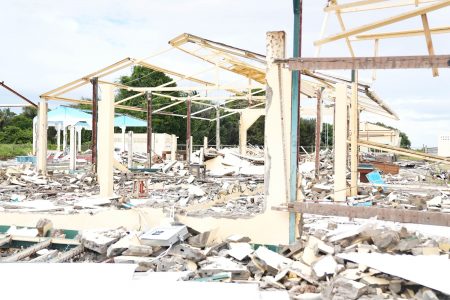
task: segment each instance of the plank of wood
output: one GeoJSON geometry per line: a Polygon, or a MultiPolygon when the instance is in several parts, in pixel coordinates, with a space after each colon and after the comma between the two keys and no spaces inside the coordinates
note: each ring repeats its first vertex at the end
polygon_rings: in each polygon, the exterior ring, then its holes
{"type": "Polygon", "coordinates": [[[16,262],[29,256],[42,249],[46,248],[51,245],[52,240],[51,237],[40,242],[21,251],[10,256],[6,257],[1,260],[1,262],[16,262]]]}
{"type": "Polygon", "coordinates": [[[428,6],[419,8],[403,13],[384,19],[367,24],[350,29],[337,34],[332,35],[323,39],[315,41],[314,44],[316,46],[321,45],[344,38],[348,37],[371,30],[381,27],[399,22],[417,16],[446,7],[450,5],[450,0],[444,0],[437,3],[429,5],[428,6]]]}
{"type": "Polygon", "coordinates": [[[339,57],[317,58],[293,58],[276,60],[275,63],[286,64],[290,70],[301,70],[305,69],[314,70],[327,70],[350,69],[360,70],[361,69],[408,69],[431,68],[450,68],[450,55],[439,55],[427,56],[391,56],[369,57],[357,57],[353,58],[339,57]]]}
{"type": "MultiPolygon", "coordinates": [[[[435,55],[430,30],[428,19],[426,14],[422,14],[421,16],[422,22],[424,29],[425,39],[426,37],[427,48],[430,56],[434,56],[435,55]]],[[[433,74],[434,77],[440,76],[437,68],[435,67],[432,68],[433,74]]]]}

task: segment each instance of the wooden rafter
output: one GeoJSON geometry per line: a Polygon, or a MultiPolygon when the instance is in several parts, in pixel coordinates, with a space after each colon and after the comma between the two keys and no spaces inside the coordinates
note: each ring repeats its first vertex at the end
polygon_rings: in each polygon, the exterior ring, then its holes
{"type": "MultiPolygon", "coordinates": [[[[416,29],[414,30],[410,30],[390,32],[378,33],[360,35],[356,35],[354,40],[375,40],[395,38],[411,37],[424,35],[425,33],[423,29],[416,29]]],[[[429,31],[432,34],[443,34],[450,33],[450,26],[446,26],[444,27],[430,28],[429,31]]]]}
{"type": "Polygon", "coordinates": [[[358,1],[346,3],[335,5],[330,5],[324,8],[324,12],[331,12],[339,10],[343,13],[359,12],[364,11],[377,10],[381,9],[408,6],[415,5],[416,7],[420,4],[430,3],[440,1],[438,0],[396,0],[398,1],[392,0],[361,0],[363,1],[358,1]]]}
{"type": "MultiPolygon", "coordinates": [[[[422,13],[421,18],[424,29],[424,32],[426,40],[428,52],[430,56],[434,56],[435,55],[432,41],[432,37],[431,37],[429,25],[427,15],[422,13]]],[[[437,68],[435,67],[432,68],[433,76],[435,77],[439,76],[439,73],[437,68]]]]}
{"type": "Polygon", "coordinates": [[[433,4],[423,7],[419,8],[403,13],[384,19],[364,25],[343,31],[343,32],[336,34],[330,36],[314,42],[314,45],[317,46],[334,41],[352,36],[378,28],[388,25],[396,23],[413,17],[422,15],[435,10],[441,9],[445,7],[450,6],[450,0],[443,0],[433,4]]]}

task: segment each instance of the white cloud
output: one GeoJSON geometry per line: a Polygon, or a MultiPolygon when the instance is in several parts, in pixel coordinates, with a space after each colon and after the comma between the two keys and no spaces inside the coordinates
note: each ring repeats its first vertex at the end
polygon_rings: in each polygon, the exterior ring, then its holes
{"type": "MultiPolygon", "coordinates": [[[[292,1],[252,0],[192,0],[188,1],[174,0],[95,0],[62,1],[40,0],[3,1],[0,13],[0,25],[2,29],[0,52],[0,78],[37,102],[39,94],[125,57],[144,57],[156,50],[167,45],[167,41],[179,34],[186,32],[254,51],[265,53],[265,31],[284,30],[288,33],[288,53],[292,53],[292,1]]],[[[380,71],[374,87],[377,92],[401,117],[401,121],[393,125],[408,133],[415,145],[427,144],[434,145],[438,132],[450,130],[450,91],[448,87],[450,80],[450,70],[441,70],[441,77],[432,78],[430,70],[380,71]]],[[[326,0],[304,1],[303,56],[312,56],[315,50],[311,42],[318,38],[326,0]]],[[[426,45],[423,36],[399,41],[382,41],[380,53],[384,55],[426,54],[426,45]]],[[[380,12],[367,15],[363,13],[353,15],[343,14],[347,27],[356,26],[380,17],[380,12]]],[[[322,56],[349,55],[343,41],[325,45],[322,50],[322,56]]],[[[433,38],[437,54],[448,54],[450,49],[449,35],[440,35],[433,38]]],[[[441,12],[429,14],[431,27],[448,25],[449,8],[441,12]]],[[[384,31],[389,29],[420,28],[420,17],[407,22],[376,31],[384,31]]],[[[373,55],[372,43],[362,42],[355,45],[356,55],[373,55]]],[[[327,34],[338,31],[338,22],[331,16],[327,34]]],[[[0,89],[0,102],[5,103],[16,99],[0,89]]],[[[370,78],[370,72],[362,72],[361,78],[370,78]]]]}

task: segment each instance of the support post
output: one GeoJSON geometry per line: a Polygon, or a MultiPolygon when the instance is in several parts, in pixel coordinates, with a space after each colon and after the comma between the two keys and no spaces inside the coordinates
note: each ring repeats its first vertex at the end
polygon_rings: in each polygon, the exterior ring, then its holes
{"type": "Polygon", "coordinates": [[[190,164],[191,144],[191,99],[188,97],[186,101],[187,109],[187,114],[186,137],[186,158],[188,166],[190,164]]]}
{"type": "Polygon", "coordinates": [[[63,152],[65,152],[67,148],[67,129],[64,125],[62,129],[63,131],[63,144],[62,148],[63,152]]]}
{"type": "Polygon", "coordinates": [[[341,202],[346,201],[346,197],[347,183],[346,179],[347,167],[347,85],[342,83],[336,83],[335,113],[334,128],[335,137],[334,144],[335,144],[334,151],[335,158],[334,159],[334,202],[341,202]]]}
{"type": "Polygon", "coordinates": [[[69,164],[69,170],[72,174],[75,171],[76,167],[76,130],[75,126],[71,125],[70,128],[70,137],[69,164]]]}
{"type": "MultiPolygon", "coordinates": [[[[299,187],[298,164],[300,160],[300,153],[299,149],[300,143],[300,127],[301,117],[300,113],[301,109],[300,103],[301,89],[301,74],[298,70],[297,72],[292,72],[291,98],[290,100],[291,104],[290,149],[290,173],[289,194],[290,202],[297,202],[298,198],[299,187]]],[[[302,9],[303,7],[302,0],[294,0],[293,3],[294,18],[293,53],[293,57],[301,57],[302,35],[302,9]]],[[[297,224],[301,224],[301,214],[290,213],[289,220],[289,239],[290,243],[295,243],[296,237],[301,235],[301,232],[295,233],[299,231],[297,224]]]]}
{"type": "MultiPolygon", "coordinates": [[[[274,60],[285,56],[285,32],[268,32],[266,36],[266,41],[267,49],[266,56],[267,62],[266,79],[267,85],[266,89],[265,124],[264,138],[265,172],[264,182],[265,188],[265,201],[266,209],[270,209],[275,206],[284,205],[291,200],[289,191],[290,177],[289,167],[291,155],[289,145],[291,145],[291,83],[292,77],[289,71],[274,63],[274,60]]],[[[285,214],[280,215],[267,213],[267,217],[271,220],[267,226],[278,232],[281,239],[288,243],[291,241],[291,233],[290,220],[289,216],[285,214]]],[[[295,214],[293,214],[294,218],[295,223],[295,214]]],[[[296,155],[294,159],[296,162],[296,155]]]]}
{"type": "Polygon", "coordinates": [[[113,163],[114,159],[113,155],[114,149],[114,101],[113,86],[106,84],[101,84],[101,100],[98,104],[98,114],[99,118],[98,127],[98,150],[102,155],[98,156],[97,166],[98,180],[100,188],[100,196],[110,198],[113,194],[113,163]]]}
{"type": "Polygon", "coordinates": [[[146,93],[147,105],[147,153],[148,167],[151,168],[152,164],[152,136],[153,132],[152,127],[152,94],[148,92],[146,93]]]}
{"type": "Polygon", "coordinates": [[[98,79],[99,78],[95,77],[91,80],[93,90],[92,97],[92,135],[91,142],[92,160],[92,164],[94,173],[97,173],[97,144],[98,138],[97,140],[98,107],[98,79]]]}
{"type": "Polygon", "coordinates": [[[219,151],[220,149],[221,144],[220,135],[220,110],[218,106],[216,109],[216,150],[219,151]]]}
{"type": "Polygon", "coordinates": [[[321,134],[321,113],[322,93],[322,89],[321,91],[320,89],[316,91],[317,105],[316,119],[315,142],[315,175],[316,179],[319,179],[320,169],[320,156],[321,134]]]}
{"type": "Polygon", "coordinates": [[[58,124],[56,130],[57,134],[56,132],[57,144],[57,151],[61,151],[61,126],[62,125],[58,124]]]}
{"type": "Polygon", "coordinates": [[[47,115],[48,105],[46,100],[42,99],[39,103],[38,118],[39,125],[38,128],[38,137],[37,142],[38,140],[37,151],[37,171],[45,176],[47,172],[47,124],[48,126],[47,119],[47,115]]]}
{"type": "Polygon", "coordinates": [[[134,132],[130,131],[128,133],[128,167],[129,169],[133,167],[133,133],[134,132]]]}
{"type": "Polygon", "coordinates": [[[77,143],[78,149],[77,149],[81,154],[82,148],[82,127],[81,127],[77,129],[77,143]]]}
{"type": "Polygon", "coordinates": [[[177,159],[177,154],[176,156],[177,148],[177,137],[176,135],[172,135],[171,138],[171,160],[174,161],[177,159]]]}
{"type": "Polygon", "coordinates": [[[204,137],[203,143],[203,147],[205,151],[208,147],[208,137],[204,137]]]}
{"type": "Polygon", "coordinates": [[[123,126],[121,128],[122,145],[122,152],[125,152],[126,150],[126,128],[127,127],[123,126]]]}
{"type": "Polygon", "coordinates": [[[248,128],[244,125],[246,125],[244,119],[243,113],[241,111],[239,121],[239,151],[241,155],[245,155],[246,151],[247,139],[247,130],[248,128]]]}
{"type": "Polygon", "coordinates": [[[359,124],[359,120],[358,115],[359,115],[358,106],[358,72],[352,69],[352,91],[350,119],[350,123],[351,131],[350,129],[351,139],[351,192],[351,196],[357,196],[358,186],[358,154],[359,150],[358,143],[358,135],[359,131],[358,128],[359,124]]]}
{"type": "Polygon", "coordinates": [[[38,129],[37,131],[38,125],[38,121],[36,120],[35,122],[33,119],[33,146],[32,153],[35,157],[37,154],[37,141],[38,129]]]}

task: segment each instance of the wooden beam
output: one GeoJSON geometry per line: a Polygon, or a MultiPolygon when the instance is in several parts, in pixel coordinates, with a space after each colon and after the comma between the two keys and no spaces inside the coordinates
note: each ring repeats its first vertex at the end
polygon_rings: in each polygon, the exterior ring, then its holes
{"type": "Polygon", "coordinates": [[[450,55],[440,55],[430,56],[396,56],[374,57],[362,57],[348,58],[342,57],[320,58],[294,58],[278,60],[275,62],[285,64],[292,70],[300,70],[304,69],[317,70],[360,69],[408,69],[431,68],[450,68],[450,55]]]}
{"type": "MultiPolygon", "coordinates": [[[[338,9],[335,13],[339,23],[340,27],[342,31],[346,31],[346,28],[341,14],[339,10],[338,9]]],[[[347,47],[348,47],[351,57],[355,57],[355,54],[349,38],[350,37],[346,37],[345,39],[347,47]]]]}
{"type": "Polygon", "coordinates": [[[52,240],[51,238],[47,238],[42,241],[21,251],[10,256],[4,258],[0,260],[0,262],[15,262],[25,258],[29,256],[42,249],[46,248],[51,245],[52,240]]]}
{"type": "Polygon", "coordinates": [[[417,210],[413,210],[390,208],[366,207],[357,207],[335,204],[328,204],[305,202],[297,202],[293,203],[289,203],[287,208],[285,207],[272,207],[273,210],[286,210],[299,213],[307,213],[321,215],[340,216],[352,218],[363,218],[361,219],[377,218],[377,220],[391,221],[403,223],[410,223],[443,226],[450,226],[450,214],[438,212],[426,212],[417,210]]]}
{"type": "Polygon", "coordinates": [[[434,4],[428,6],[419,8],[384,19],[371,23],[350,29],[337,34],[332,35],[328,37],[314,42],[314,45],[317,46],[351,36],[371,30],[388,25],[417,16],[446,7],[450,5],[450,0],[444,0],[434,4]]]}
{"type": "Polygon", "coordinates": [[[440,163],[450,165],[450,158],[447,158],[435,155],[420,152],[402,148],[386,145],[369,141],[358,140],[358,145],[364,147],[371,148],[383,151],[401,155],[417,158],[421,159],[440,163]]]}
{"type": "MultiPolygon", "coordinates": [[[[431,37],[429,25],[427,15],[422,13],[421,18],[424,29],[424,32],[426,40],[428,52],[430,56],[434,56],[435,55],[432,41],[432,37],[431,37]]],[[[435,77],[439,76],[439,73],[437,68],[435,67],[433,68],[432,69],[433,77],[435,77]]]]}
{"type": "Polygon", "coordinates": [[[72,250],[67,251],[56,257],[50,260],[49,263],[61,263],[65,262],[74,257],[84,252],[84,248],[83,245],[80,245],[76,247],[71,249],[72,250]]]}
{"type": "Polygon", "coordinates": [[[45,254],[39,256],[35,258],[28,261],[30,263],[40,263],[45,262],[50,259],[56,255],[57,255],[58,251],[59,250],[51,250],[45,254]]]}
{"type": "MultiPolygon", "coordinates": [[[[421,36],[425,33],[423,29],[417,29],[413,30],[399,31],[391,32],[377,33],[360,35],[356,35],[355,38],[357,41],[364,40],[374,40],[394,38],[421,36]]],[[[442,27],[430,28],[429,31],[432,34],[441,34],[450,33],[450,28],[449,26],[446,26],[442,27]]]]}
{"type": "Polygon", "coordinates": [[[347,3],[340,4],[336,5],[330,5],[324,8],[324,12],[332,12],[339,9],[343,13],[348,13],[366,11],[376,10],[390,8],[407,6],[416,5],[417,3],[422,4],[436,2],[440,0],[399,0],[395,1],[389,0],[361,0],[363,1],[358,1],[347,3]]]}

